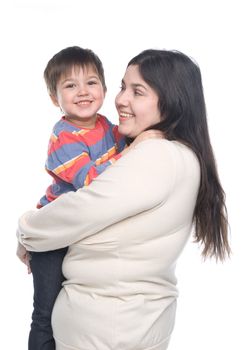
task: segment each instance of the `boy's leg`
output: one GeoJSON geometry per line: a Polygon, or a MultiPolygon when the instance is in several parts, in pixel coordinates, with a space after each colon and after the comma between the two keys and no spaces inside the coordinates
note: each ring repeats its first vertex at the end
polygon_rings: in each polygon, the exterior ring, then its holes
{"type": "Polygon", "coordinates": [[[55,350],[55,342],[53,338],[51,323],[51,316],[53,307],[57,296],[61,288],[64,278],[62,272],[62,262],[68,248],[65,248],[46,252],[31,252],[31,257],[30,264],[33,276],[34,298],[31,328],[29,335],[28,350],[55,350]]]}

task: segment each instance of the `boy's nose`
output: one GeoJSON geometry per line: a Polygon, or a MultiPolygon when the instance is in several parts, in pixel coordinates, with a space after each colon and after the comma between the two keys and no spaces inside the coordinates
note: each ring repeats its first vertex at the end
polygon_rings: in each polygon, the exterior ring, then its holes
{"type": "Polygon", "coordinates": [[[88,95],[88,91],[86,86],[84,85],[80,85],[77,93],[79,94],[77,95],[88,95]]]}

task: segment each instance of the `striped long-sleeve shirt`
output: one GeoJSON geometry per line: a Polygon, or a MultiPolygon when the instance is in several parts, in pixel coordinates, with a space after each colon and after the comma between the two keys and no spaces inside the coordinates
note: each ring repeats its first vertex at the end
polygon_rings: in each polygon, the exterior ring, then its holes
{"type": "Polygon", "coordinates": [[[45,167],[47,171],[53,178],[52,184],[47,188],[46,193],[40,200],[37,206],[39,208],[47,204],[65,192],[72,191],[87,185],[110,165],[121,156],[119,153],[125,148],[125,140],[118,132],[118,127],[114,125],[104,116],[98,115],[97,121],[94,129],[81,128],[63,118],[55,124],[49,143],[48,152],[48,156],[45,167]]]}

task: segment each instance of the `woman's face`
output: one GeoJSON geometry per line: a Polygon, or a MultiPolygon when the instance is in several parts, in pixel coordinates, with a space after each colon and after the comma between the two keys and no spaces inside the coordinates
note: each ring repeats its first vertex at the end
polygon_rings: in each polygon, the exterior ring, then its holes
{"type": "Polygon", "coordinates": [[[126,71],[122,83],[121,90],[115,100],[116,107],[119,115],[119,132],[124,135],[129,137],[134,138],[147,128],[161,121],[161,117],[158,105],[158,97],[156,92],[145,82],[141,76],[137,65],[129,65],[126,71]]]}

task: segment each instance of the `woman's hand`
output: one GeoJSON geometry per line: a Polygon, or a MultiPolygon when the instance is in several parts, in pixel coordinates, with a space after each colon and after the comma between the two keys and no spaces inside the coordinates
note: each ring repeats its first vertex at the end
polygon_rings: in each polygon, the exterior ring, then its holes
{"type": "Polygon", "coordinates": [[[29,253],[23,245],[19,242],[18,242],[16,254],[21,261],[27,266],[27,269],[29,274],[31,273],[30,262],[30,257],[29,253]]]}

